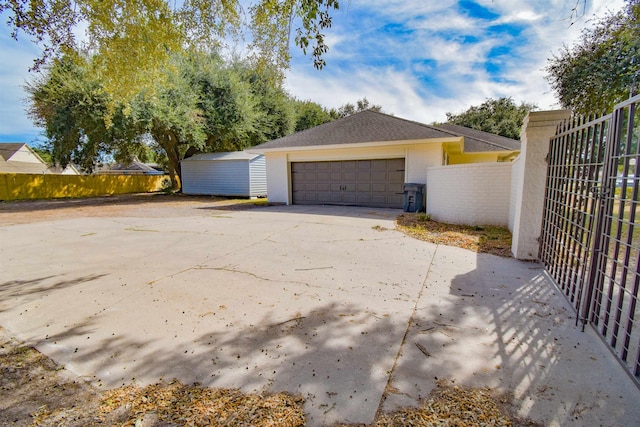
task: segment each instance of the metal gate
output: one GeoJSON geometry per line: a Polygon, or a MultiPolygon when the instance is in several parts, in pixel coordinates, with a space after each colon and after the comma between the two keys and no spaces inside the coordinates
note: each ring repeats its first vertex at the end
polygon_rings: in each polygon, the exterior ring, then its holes
{"type": "Polygon", "coordinates": [[[612,114],[597,118],[575,117],[559,126],[556,135],[550,140],[546,188],[539,256],[550,275],[574,306],[578,314],[576,322],[590,323],[640,386],[640,316],[638,304],[640,277],[640,220],[639,216],[640,140],[640,95],[616,106],[612,114]]]}

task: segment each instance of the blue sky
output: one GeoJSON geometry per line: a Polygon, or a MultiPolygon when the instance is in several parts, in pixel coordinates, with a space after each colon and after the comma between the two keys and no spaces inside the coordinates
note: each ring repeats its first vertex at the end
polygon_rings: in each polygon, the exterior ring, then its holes
{"type": "MultiPolygon", "coordinates": [[[[372,103],[382,105],[384,111],[405,118],[427,123],[445,120],[445,112],[461,112],[490,98],[510,96],[517,102],[535,102],[541,110],[559,108],[544,78],[545,61],[564,44],[570,45],[594,16],[601,16],[608,10],[619,10],[624,4],[623,0],[587,0],[586,14],[571,26],[569,18],[576,0],[480,0],[476,1],[430,0],[343,0],[341,9],[333,13],[333,27],[325,32],[330,49],[326,57],[327,65],[321,72],[314,69],[310,58],[295,49],[287,76],[287,88],[291,94],[302,100],[312,100],[330,109],[365,97],[372,103]]],[[[12,40],[6,27],[0,24],[0,142],[26,142],[37,146],[37,140],[43,140],[40,129],[33,126],[25,111],[27,106],[22,86],[26,80],[34,76],[26,72],[39,50],[23,37],[19,42],[12,40]]],[[[7,16],[1,16],[3,24],[7,16]]]]}

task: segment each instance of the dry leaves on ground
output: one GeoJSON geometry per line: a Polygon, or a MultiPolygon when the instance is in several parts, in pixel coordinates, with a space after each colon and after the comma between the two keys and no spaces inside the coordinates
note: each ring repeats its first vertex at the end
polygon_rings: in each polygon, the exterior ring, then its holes
{"type": "Polygon", "coordinates": [[[505,227],[489,226],[472,226],[449,224],[433,221],[425,214],[406,213],[400,215],[396,220],[397,229],[415,238],[433,243],[459,247],[473,251],[492,254],[504,257],[511,257],[511,234],[505,227]]]}
{"type": "MultiPolygon", "coordinates": [[[[304,398],[285,393],[267,394],[243,393],[235,389],[215,389],[191,385],[184,385],[177,381],[166,383],[162,382],[143,387],[129,385],[100,393],[86,383],[74,379],[55,363],[32,348],[24,346],[12,339],[0,345],[0,365],[2,369],[2,380],[0,390],[0,425],[29,426],[208,426],[213,425],[236,426],[304,426],[306,421],[303,409],[304,398]]],[[[538,426],[533,422],[508,416],[509,400],[496,397],[491,389],[462,388],[441,379],[429,399],[419,407],[402,409],[388,414],[380,414],[370,427],[421,426],[538,426]]]]}
{"type": "Polygon", "coordinates": [[[134,427],[145,420],[152,425],[158,423],[182,426],[233,426],[298,427],[306,425],[303,407],[304,399],[286,393],[266,394],[243,393],[235,389],[215,389],[192,385],[184,385],[177,381],[173,381],[167,384],[162,382],[143,387],[127,386],[105,392],[100,407],[101,418],[117,411],[122,412],[118,420],[118,425],[134,427]]]}
{"type": "Polygon", "coordinates": [[[406,408],[393,413],[383,415],[375,422],[374,427],[428,426],[442,426],[475,427],[486,426],[509,427],[513,425],[510,419],[498,407],[489,389],[467,389],[456,386],[449,388],[440,388],[435,391],[432,397],[419,408],[406,408]]]}

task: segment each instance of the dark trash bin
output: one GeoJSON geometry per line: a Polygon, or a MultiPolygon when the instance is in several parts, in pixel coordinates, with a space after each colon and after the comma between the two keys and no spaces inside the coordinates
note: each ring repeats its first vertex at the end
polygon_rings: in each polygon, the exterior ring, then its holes
{"type": "Polygon", "coordinates": [[[424,210],[424,203],[423,203],[425,191],[425,185],[417,183],[406,183],[403,185],[404,199],[404,212],[419,212],[424,210]]]}

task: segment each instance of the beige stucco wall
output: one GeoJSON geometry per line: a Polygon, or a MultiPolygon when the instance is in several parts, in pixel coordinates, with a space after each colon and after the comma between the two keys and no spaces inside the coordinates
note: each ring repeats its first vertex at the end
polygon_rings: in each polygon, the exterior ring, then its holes
{"type": "Polygon", "coordinates": [[[565,110],[557,111],[542,111],[530,112],[525,118],[521,134],[522,148],[520,156],[522,164],[521,169],[513,170],[519,187],[512,190],[516,197],[512,222],[512,252],[515,258],[522,259],[537,259],[544,201],[547,168],[547,164],[545,159],[549,149],[549,140],[555,133],[557,125],[563,120],[570,117],[570,112],[565,110]]]}
{"type": "Polygon", "coordinates": [[[486,153],[473,153],[453,154],[449,154],[449,165],[461,164],[474,163],[493,162],[497,162],[500,152],[488,152],[486,153]]]}
{"type": "Polygon", "coordinates": [[[427,200],[426,211],[434,220],[450,223],[472,225],[494,225],[505,226],[509,223],[511,190],[511,171],[512,163],[484,163],[430,167],[427,172],[427,200]]]}
{"type": "Polygon", "coordinates": [[[441,142],[433,143],[380,146],[302,150],[287,152],[265,152],[267,167],[267,188],[269,203],[276,203],[291,204],[290,166],[291,162],[322,161],[357,160],[374,159],[405,158],[405,182],[426,183],[426,172],[428,167],[442,164],[443,152],[441,142]]]}
{"type": "Polygon", "coordinates": [[[405,162],[405,182],[426,184],[427,180],[427,167],[442,165],[443,153],[442,144],[423,144],[425,145],[413,146],[408,147],[406,151],[405,162]]]}

